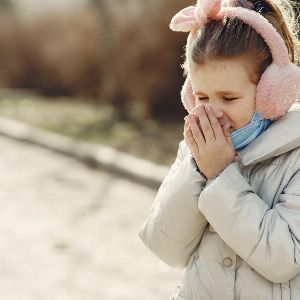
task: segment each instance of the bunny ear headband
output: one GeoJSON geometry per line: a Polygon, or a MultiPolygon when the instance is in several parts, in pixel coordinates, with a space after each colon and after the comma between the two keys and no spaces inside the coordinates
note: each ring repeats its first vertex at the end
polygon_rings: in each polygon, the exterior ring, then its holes
{"type": "MultiPolygon", "coordinates": [[[[196,30],[205,26],[204,25],[212,20],[220,20],[224,18],[238,18],[256,30],[263,37],[271,52],[273,61],[268,67],[262,75],[257,87],[256,102],[256,111],[261,113],[265,119],[275,119],[284,115],[297,100],[300,93],[300,68],[290,61],[287,48],[283,39],[270,22],[259,13],[265,12],[266,8],[261,1],[256,1],[253,5],[250,1],[244,0],[218,0],[198,0],[196,6],[189,6],[178,12],[172,19],[170,25],[170,30],[177,31],[190,32],[187,42],[189,44],[196,30]],[[238,1],[241,6],[230,6],[238,1]]],[[[188,74],[181,91],[181,99],[186,110],[190,113],[196,104],[196,99],[193,92],[190,78],[188,74]]]]}

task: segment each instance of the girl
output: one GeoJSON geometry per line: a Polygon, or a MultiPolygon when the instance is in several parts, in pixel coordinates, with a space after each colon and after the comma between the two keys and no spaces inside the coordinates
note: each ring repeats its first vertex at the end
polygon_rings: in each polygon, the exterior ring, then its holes
{"type": "Polygon", "coordinates": [[[249,1],[245,0],[200,0],[196,5],[187,7],[174,16],[169,27],[173,30],[189,32],[184,66],[187,77],[181,93],[183,104],[189,113],[185,120],[183,139],[180,143],[176,159],[159,190],[148,217],[140,229],[138,235],[146,245],[162,260],[170,266],[186,269],[179,289],[168,299],[177,300],[243,300],[300,299],[300,112],[295,104],[300,93],[300,71],[295,62],[295,51],[298,41],[293,27],[294,13],[288,0],[249,1]],[[287,19],[291,22],[288,28],[287,19]]]}

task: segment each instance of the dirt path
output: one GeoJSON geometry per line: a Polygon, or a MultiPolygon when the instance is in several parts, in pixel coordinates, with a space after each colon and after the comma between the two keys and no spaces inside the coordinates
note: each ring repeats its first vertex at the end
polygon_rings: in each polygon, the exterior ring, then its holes
{"type": "Polygon", "coordinates": [[[155,191],[128,181],[88,168],[74,160],[38,147],[21,143],[0,137],[1,161],[0,182],[1,186],[0,211],[0,298],[7,300],[127,300],[167,300],[181,278],[183,271],[170,268],[156,258],[142,243],[137,236],[137,231],[147,214],[155,195],[155,191]]]}

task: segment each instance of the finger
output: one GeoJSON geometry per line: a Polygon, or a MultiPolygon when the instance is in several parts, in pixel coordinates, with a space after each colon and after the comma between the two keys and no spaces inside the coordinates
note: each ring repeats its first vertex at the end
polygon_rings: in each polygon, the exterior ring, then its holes
{"type": "Polygon", "coordinates": [[[192,110],[191,114],[193,114],[195,116],[196,120],[200,127],[201,130],[201,127],[199,117],[197,113],[197,108],[198,110],[200,105],[199,105],[197,106],[192,110]]]}
{"type": "Polygon", "coordinates": [[[188,118],[190,125],[191,130],[195,140],[197,144],[199,149],[203,148],[204,143],[205,145],[205,140],[203,134],[198,125],[196,121],[196,119],[194,115],[192,113],[188,118]]]}
{"type": "Polygon", "coordinates": [[[183,134],[184,137],[184,134],[187,130],[188,129],[190,128],[190,125],[188,121],[188,117],[187,115],[184,119],[185,120],[183,134]]]}
{"type": "MultiPolygon", "coordinates": [[[[226,123],[227,121],[228,123],[228,120],[226,116],[224,115],[223,111],[218,110],[215,114],[222,128],[226,123]]],[[[201,130],[202,130],[199,118],[197,113],[197,109],[198,110],[200,105],[199,105],[193,109],[192,112],[195,116],[200,129],[201,130]]]]}
{"type": "Polygon", "coordinates": [[[211,106],[206,106],[207,114],[208,117],[215,137],[215,139],[224,140],[225,138],[224,133],[221,126],[219,121],[216,116],[214,111],[211,106]]]}
{"type": "Polygon", "coordinates": [[[227,116],[223,114],[219,119],[216,113],[215,111],[215,113],[218,119],[221,126],[222,127],[224,127],[228,122],[229,124],[229,120],[227,116]]]}
{"type": "Polygon", "coordinates": [[[198,115],[196,113],[192,113],[192,112],[184,118],[185,122],[184,127],[185,130],[188,126],[192,125],[190,124],[188,119],[189,115],[193,115],[194,116],[196,120],[196,124],[197,124],[200,130],[201,130],[201,126],[200,124],[198,115]]]}
{"type": "Polygon", "coordinates": [[[184,137],[185,141],[193,155],[194,155],[199,152],[198,146],[194,138],[190,127],[188,127],[184,132],[184,137]]]}
{"type": "Polygon", "coordinates": [[[187,116],[184,117],[184,122],[183,131],[185,131],[188,127],[187,116]]]}
{"type": "Polygon", "coordinates": [[[200,120],[201,127],[206,143],[209,142],[213,142],[215,139],[214,133],[208,117],[205,110],[204,106],[198,106],[200,107],[196,110],[200,120]]]}
{"type": "Polygon", "coordinates": [[[198,115],[195,111],[193,114],[196,120],[196,122],[198,125],[200,130],[202,130],[200,120],[198,115]]]}
{"type": "Polygon", "coordinates": [[[194,113],[197,109],[200,105],[201,107],[201,104],[200,104],[196,106],[192,109],[191,113],[194,113]]]}
{"type": "Polygon", "coordinates": [[[215,112],[217,118],[220,119],[224,116],[224,115],[223,111],[217,110],[219,111],[215,112]]]}

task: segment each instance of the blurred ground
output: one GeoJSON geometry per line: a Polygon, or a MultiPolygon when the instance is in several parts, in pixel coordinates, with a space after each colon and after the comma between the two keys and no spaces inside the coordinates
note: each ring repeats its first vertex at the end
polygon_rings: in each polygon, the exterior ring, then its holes
{"type": "Polygon", "coordinates": [[[126,120],[122,120],[118,114],[117,107],[106,104],[93,103],[90,99],[70,97],[47,97],[36,94],[29,91],[21,90],[0,89],[0,116],[6,117],[30,124],[41,128],[78,139],[84,141],[92,143],[108,145],[120,150],[142,158],[147,159],[160,164],[171,165],[176,156],[179,141],[183,139],[183,118],[179,120],[171,115],[164,116],[164,120],[146,119],[140,121],[126,120]]]}
{"type": "Polygon", "coordinates": [[[178,284],[183,270],[172,269],[161,262],[144,246],[137,236],[137,231],[144,220],[155,196],[156,191],[110,175],[99,171],[89,169],[76,161],[41,148],[0,137],[1,159],[0,183],[1,187],[0,208],[0,251],[2,258],[0,262],[0,298],[7,300],[94,300],[98,299],[121,300],[167,300],[178,284]]]}

